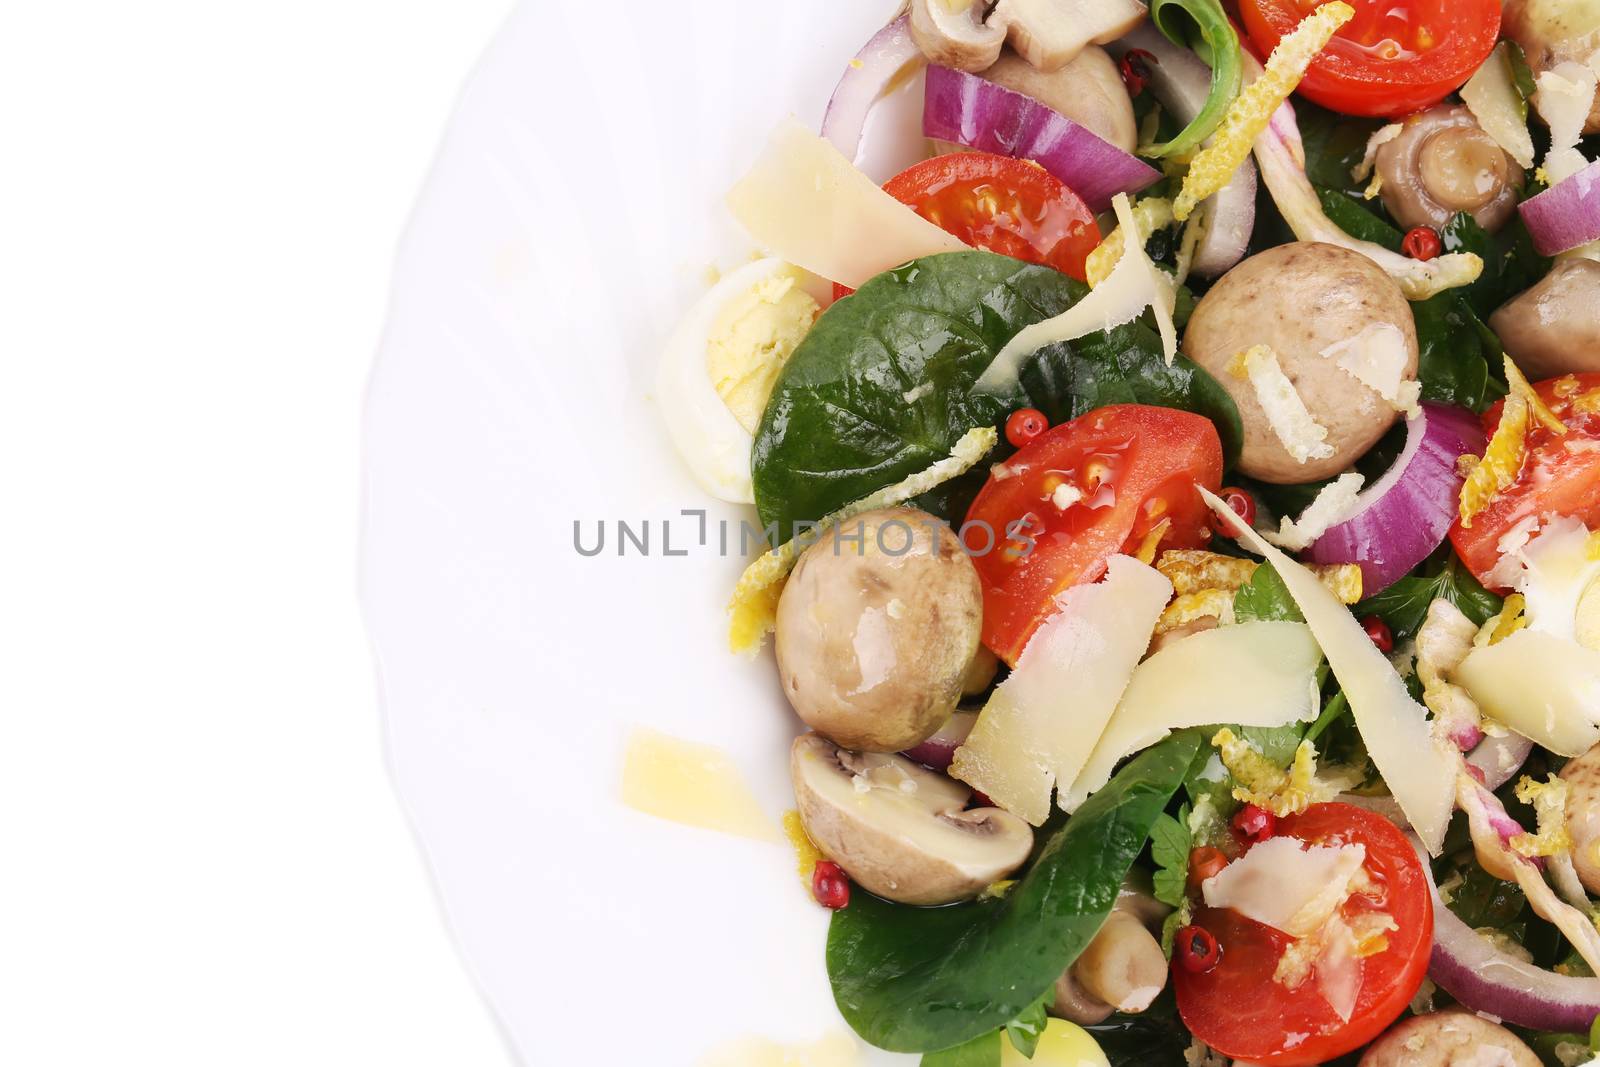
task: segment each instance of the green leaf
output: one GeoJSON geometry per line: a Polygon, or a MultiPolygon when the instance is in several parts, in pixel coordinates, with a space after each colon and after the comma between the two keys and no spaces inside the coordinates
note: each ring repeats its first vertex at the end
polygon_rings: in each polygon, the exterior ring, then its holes
{"type": "Polygon", "coordinates": [[[1150,11],[1151,22],[1173,43],[1192,49],[1213,69],[1207,100],[1193,121],[1170,141],[1140,149],[1143,155],[1160,158],[1183,155],[1195,149],[1217,129],[1242,88],[1243,67],[1239,40],[1219,0],[1152,0],[1150,11]]]}
{"type": "Polygon", "coordinates": [[[1152,828],[1152,858],[1157,868],[1153,878],[1154,896],[1159,900],[1173,907],[1179,907],[1186,896],[1189,856],[1192,845],[1191,837],[1187,822],[1187,809],[1183,809],[1177,818],[1163,813],[1152,828]]]}
{"type": "Polygon", "coordinates": [[[1306,161],[1306,172],[1315,186],[1358,196],[1366,184],[1354,178],[1352,171],[1364,158],[1369,139],[1383,124],[1383,120],[1367,120],[1337,114],[1297,97],[1294,102],[1297,124],[1301,132],[1306,161]]]}
{"type": "Polygon", "coordinates": [[[1263,563],[1258,566],[1251,579],[1236,592],[1234,604],[1236,620],[1241,621],[1292,621],[1303,622],[1304,618],[1284,582],[1270,564],[1263,563]]]}
{"type": "Polygon", "coordinates": [[[920,1067],[1001,1067],[1003,1031],[996,1030],[981,1035],[961,1045],[949,1049],[924,1054],[921,1059],[920,1067]]]}
{"type": "Polygon", "coordinates": [[[1530,233],[1518,214],[1496,233],[1490,236],[1470,214],[1456,213],[1441,233],[1444,252],[1468,252],[1478,255],[1485,265],[1479,278],[1469,285],[1451,292],[1464,301],[1475,316],[1484,319],[1505,302],[1533,285],[1548,272],[1551,261],[1536,252],[1530,233]]]}
{"type": "Polygon", "coordinates": [[[1414,575],[1400,580],[1382,592],[1360,602],[1355,609],[1358,616],[1377,615],[1386,623],[1398,641],[1413,636],[1421,626],[1431,602],[1441,597],[1452,603],[1476,624],[1481,626],[1501,610],[1503,599],[1482,586],[1452,555],[1434,575],[1427,577],[1414,575]]]}
{"type": "Polygon", "coordinates": [[[1041,997],[1085,948],[1109,915],[1125,876],[1144,847],[1155,821],[1182,783],[1201,750],[1200,734],[1185,730],[1138,755],[1044,842],[1033,865],[1003,899],[934,908],[907,907],[861,893],[832,919],[826,957],[835,1000],[846,1021],[869,1043],[891,1051],[914,1052],[948,1049],[1005,1026],[1041,997]]]}
{"type": "Polygon", "coordinates": [[[1403,237],[1399,230],[1380,218],[1361,201],[1336,189],[1318,186],[1317,192],[1325,213],[1341,230],[1353,237],[1378,244],[1392,251],[1399,252],[1403,237]]]}
{"type": "Polygon", "coordinates": [[[1193,901],[1185,894],[1174,911],[1167,916],[1163,923],[1160,941],[1163,953],[1170,962],[1172,958],[1177,932],[1193,922],[1193,901]]]}
{"type": "Polygon", "coordinates": [[[1015,1019],[1006,1024],[1005,1031],[1013,1046],[1026,1058],[1030,1059],[1034,1056],[1040,1039],[1048,1022],[1048,1007],[1054,1003],[1054,985],[1015,1019]]]}
{"type": "Polygon", "coordinates": [[[1342,690],[1328,700],[1317,720],[1305,734],[1305,739],[1315,742],[1336,722],[1349,713],[1348,699],[1342,690]]]}
{"type": "Polygon", "coordinates": [[[1169,986],[1145,1012],[1135,1015],[1115,1014],[1104,1023],[1086,1027],[1104,1052],[1111,1067],[1187,1067],[1185,1052],[1193,1041],[1191,1035],[1180,1019],[1170,982],[1169,986]]]}
{"type": "MultiPolygon", "coordinates": [[[[963,434],[978,426],[998,426],[1016,407],[1033,406],[1060,420],[1111,402],[1126,401],[1184,408],[1214,419],[1231,460],[1243,439],[1237,412],[1226,391],[1204,371],[1183,358],[1167,369],[1155,332],[1137,322],[1066,345],[1048,346],[1022,369],[1031,391],[996,397],[974,391],[972,385],[1002,347],[1021,329],[1067,310],[1088,291],[1085,285],[1056,271],[980,250],[926,257],[876,277],[824,313],[780,373],[755,439],[752,457],[755,498],[763,525],[778,523],[780,540],[790,537],[798,524],[815,520],[944,459],[963,434]]],[[[967,478],[919,501],[946,518],[955,518],[986,477],[982,467],[967,478]]]]}
{"type": "Polygon", "coordinates": [[[1484,407],[1490,390],[1490,351],[1485,335],[1492,337],[1457,291],[1444,291],[1424,301],[1411,303],[1420,351],[1418,376],[1423,400],[1455,405],[1478,411],[1484,407]]]}

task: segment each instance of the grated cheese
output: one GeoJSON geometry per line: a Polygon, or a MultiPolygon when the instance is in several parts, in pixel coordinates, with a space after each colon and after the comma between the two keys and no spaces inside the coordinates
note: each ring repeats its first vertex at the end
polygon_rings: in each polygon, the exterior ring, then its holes
{"type": "Polygon", "coordinates": [[[1316,749],[1310,741],[1302,741],[1287,772],[1265,758],[1246,741],[1235,736],[1229,728],[1223,728],[1211,739],[1225,765],[1239,785],[1232,791],[1233,798],[1243,803],[1253,804],[1281,817],[1303,813],[1311,804],[1329,801],[1341,792],[1360,783],[1346,773],[1324,779],[1317,776],[1316,749]]]}
{"type": "MultiPolygon", "coordinates": [[[[783,583],[798,559],[800,549],[792,539],[762,555],[744,570],[728,605],[730,650],[752,658],[760,651],[766,636],[775,629],[777,607],[783,583]]],[[[968,472],[998,443],[998,432],[992,427],[981,427],[968,431],[956,444],[949,455],[928,468],[845,507],[819,521],[807,539],[817,539],[838,524],[864,512],[902,504],[968,472]]]]}
{"type": "Polygon", "coordinates": [[[1256,139],[1267,129],[1274,111],[1294,92],[1309,65],[1339,29],[1354,17],[1354,9],[1340,0],[1324,4],[1283,37],[1267,61],[1263,75],[1244,88],[1229,109],[1212,140],[1195,157],[1173,206],[1175,219],[1184,222],[1202,201],[1226,186],[1249,154],[1256,139]]]}
{"type": "Polygon", "coordinates": [[[1267,345],[1256,345],[1235,357],[1229,367],[1229,372],[1248,379],[1274,433],[1291,457],[1301,465],[1312,459],[1326,459],[1334,454],[1334,449],[1325,442],[1329,431],[1314,420],[1292,383],[1282,369],[1275,352],[1267,345]]]}
{"type": "MultiPolygon", "coordinates": [[[[1088,256],[1085,264],[1087,281],[1091,288],[1096,287],[1108,278],[1123,255],[1127,230],[1120,223],[1088,256]]],[[[1148,197],[1134,203],[1132,213],[1142,245],[1155,231],[1173,224],[1172,201],[1163,198],[1148,197]]]]}
{"type": "Polygon", "coordinates": [[[1551,143],[1541,167],[1548,185],[1555,185],[1589,165],[1578,148],[1595,98],[1598,83],[1595,71],[1588,64],[1566,61],[1538,75],[1534,104],[1550,129],[1551,143]]]}

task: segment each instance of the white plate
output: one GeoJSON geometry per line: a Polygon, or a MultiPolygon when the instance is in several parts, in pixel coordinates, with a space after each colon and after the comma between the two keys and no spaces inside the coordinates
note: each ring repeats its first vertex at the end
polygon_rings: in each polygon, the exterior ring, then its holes
{"type": "MultiPolygon", "coordinates": [[[[695,544],[687,557],[662,556],[660,522],[674,518],[674,549],[698,531],[682,509],[709,508],[712,523],[746,516],[705,499],[674,459],[648,395],[656,354],[679,314],[703,288],[707,264],[737,262],[751,250],[721,209],[721,197],[785,113],[815,124],[847,58],[893,10],[893,0],[635,2],[592,16],[590,4],[523,3],[466,90],[400,255],[390,323],[372,380],[366,426],[366,513],[361,593],[379,664],[393,776],[428,857],[468,966],[528,1064],[693,1064],[720,1042],[749,1035],[808,1042],[841,1029],[822,966],[827,915],[807,899],[786,849],[659,821],[623,807],[618,793],[622,741],[635,723],[724,747],[741,765],[771,820],[793,803],[785,766],[794,727],[767,659],[749,664],[724,652],[723,607],[743,561],[695,544]],[[603,556],[585,559],[574,550],[574,527],[650,519],[652,556],[617,558],[613,535],[603,556]]],[[[915,1062],[876,1054],[862,1063],[915,1062]]]]}

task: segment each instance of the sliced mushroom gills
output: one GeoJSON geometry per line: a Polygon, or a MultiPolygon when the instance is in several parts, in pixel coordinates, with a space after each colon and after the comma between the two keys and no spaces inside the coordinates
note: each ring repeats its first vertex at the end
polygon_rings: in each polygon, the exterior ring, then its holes
{"type": "Polygon", "coordinates": [[[1146,18],[1147,8],[1138,0],[999,0],[991,5],[985,0],[912,0],[910,14],[911,35],[932,63],[978,74],[994,64],[1007,41],[1031,65],[1046,73],[1060,69],[1090,45],[1105,44],[1125,35],[1146,18]]]}
{"type": "Polygon", "coordinates": [[[1033,843],[1032,829],[1020,819],[997,808],[966,809],[972,791],[944,775],[898,755],[850,752],[813,733],[796,738],[791,754],[791,771],[801,821],[818,848],[867,890],[886,899],[912,905],[938,905],[968,899],[1015,871],[1029,857],[1033,843]]]}

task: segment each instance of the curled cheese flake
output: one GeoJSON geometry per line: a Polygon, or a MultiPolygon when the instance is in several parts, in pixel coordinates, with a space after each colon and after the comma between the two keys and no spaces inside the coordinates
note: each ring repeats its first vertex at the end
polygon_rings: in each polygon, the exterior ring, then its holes
{"type": "Polygon", "coordinates": [[[1550,857],[1571,851],[1572,840],[1564,825],[1569,783],[1552,773],[1546,782],[1541,783],[1528,776],[1521,777],[1514,791],[1519,801],[1534,808],[1537,822],[1537,833],[1523,833],[1512,837],[1507,844],[1523,857],[1550,857]]]}
{"type": "Polygon", "coordinates": [[[1313,459],[1326,459],[1334,454],[1333,447],[1327,444],[1328,430],[1314,419],[1294,385],[1282,369],[1275,352],[1267,345],[1255,345],[1230,362],[1228,370],[1237,376],[1240,368],[1248,379],[1274,433],[1289,455],[1297,462],[1303,464],[1313,459]]]}
{"type": "Polygon", "coordinates": [[[1164,610],[1155,627],[1155,634],[1164,634],[1204,619],[1214,619],[1221,625],[1231,624],[1234,620],[1234,590],[1213,588],[1178,595],[1164,610]]]}
{"type": "Polygon", "coordinates": [[[1249,582],[1259,564],[1252,560],[1222,555],[1201,550],[1170,550],[1163,553],[1156,564],[1156,569],[1173,584],[1175,592],[1180,595],[1212,590],[1224,590],[1231,593],[1249,582]]]}
{"type": "MultiPolygon", "coordinates": [[[[1093,288],[1101,284],[1110,274],[1122,257],[1125,243],[1125,229],[1119,225],[1088,255],[1085,266],[1087,283],[1093,288]]],[[[1155,231],[1171,225],[1174,221],[1171,201],[1163,198],[1148,197],[1133,204],[1132,214],[1142,245],[1155,231]]]]}
{"type": "Polygon", "coordinates": [[[1593,414],[1600,411],[1600,387],[1583,393],[1575,397],[1572,402],[1572,410],[1580,414],[1593,414]]]}
{"type": "Polygon", "coordinates": [[[1267,61],[1263,75],[1245,88],[1231,106],[1211,143],[1196,155],[1173,206],[1175,220],[1186,221],[1199,203],[1225,187],[1252,150],[1256,138],[1269,126],[1273,112],[1293,93],[1311,62],[1324,48],[1338,30],[1355,16],[1352,6],[1339,0],[1324,4],[1281,40],[1267,61]]]}
{"type": "Polygon", "coordinates": [[[1325,779],[1317,776],[1316,747],[1309,741],[1302,741],[1288,770],[1281,769],[1254,749],[1246,740],[1237,737],[1228,728],[1223,728],[1211,739],[1222,761],[1238,784],[1232,794],[1237,801],[1256,805],[1282,818],[1301,813],[1313,804],[1330,800],[1344,789],[1358,783],[1351,774],[1341,774],[1325,779]]]}
{"type": "Polygon", "coordinates": [[[1462,527],[1470,529],[1474,518],[1484,510],[1498,494],[1513,484],[1519,475],[1525,456],[1531,409],[1521,393],[1513,392],[1507,399],[1500,419],[1483,457],[1468,473],[1460,494],[1459,514],[1462,527]]]}
{"type": "Polygon", "coordinates": [[[1532,413],[1545,428],[1558,435],[1564,435],[1567,431],[1567,427],[1554,413],[1517,367],[1508,354],[1502,362],[1510,391],[1524,398],[1532,413]]]}
{"type": "MultiPolygon", "coordinates": [[[[732,651],[752,658],[759,652],[767,634],[775,630],[777,607],[783,584],[805,546],[792,539],[762,555],[744,570],[729,603],[729,643],[732,651]]],[[[955,445],[949,456],[895,484],[878,491],[820,520],[806,537],[807,544],[815,543],[840,523],[870,511],[902,504],[966,473],[979,463],[998,441],[998,433],[994,427],[978,427],[967,432],[955,445]]]]}
{"type": "Polygon", "coordinates": [[[1485,629],[1487,645],[1497,644],[1527,626],[1527,618],[1525,614],[1526,603],[1524,595],[1520,593],[1512,593],[1505,598],[1501,612],[1487,622],[1485,629]]]}
{"type": "Polygon", "coordinates": [[[1356,181],[1364,180],[1374,173],[1376,158],[1379,149],[1399,137],[1404,131],[1404,126],[1398,123],[1392,123],[1377,130],[1368,140],[1363,157],[1359,163],[1351,169],[1351,178],[1356,181]]]}

